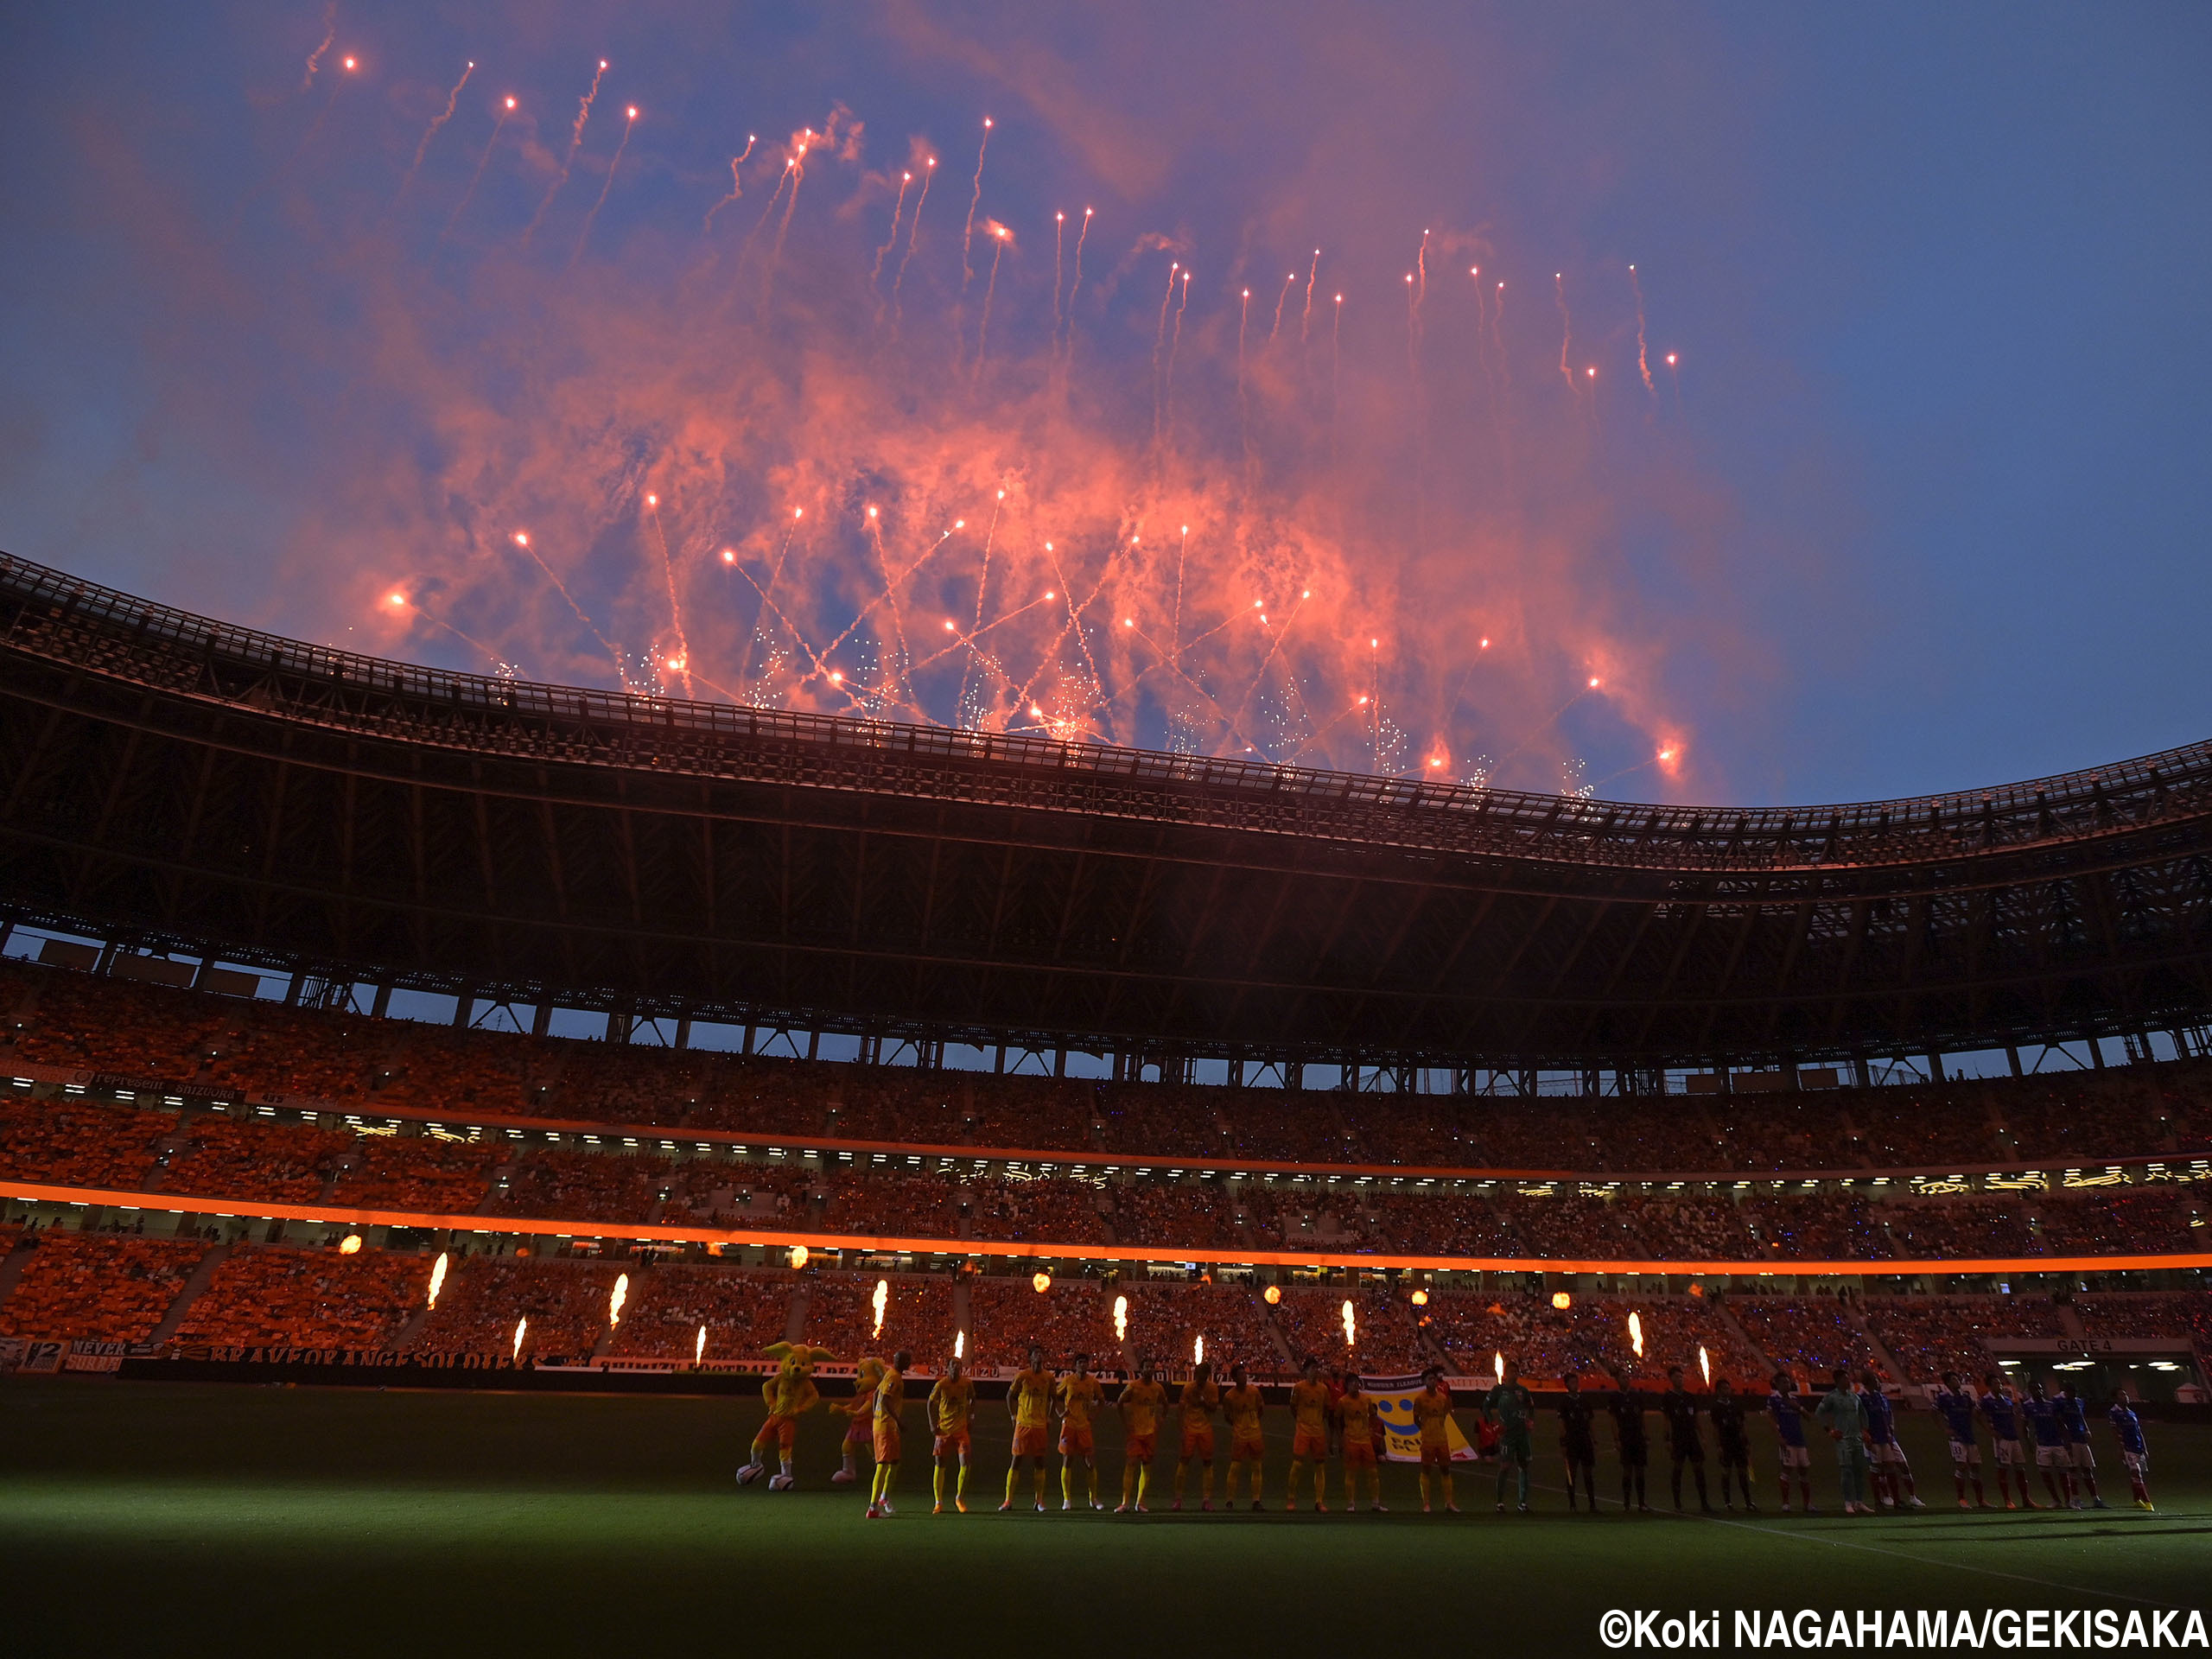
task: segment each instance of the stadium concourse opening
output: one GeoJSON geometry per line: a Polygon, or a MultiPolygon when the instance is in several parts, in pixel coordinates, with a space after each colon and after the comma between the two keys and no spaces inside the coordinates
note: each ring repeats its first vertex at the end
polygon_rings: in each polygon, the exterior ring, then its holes
{"type": "MultiPolygon", "coordinates": [[[[1458,789],[473,679],[269,639],[0,561],[0,1338],[13,1504],[60,1538],[123,1551],[148,1596],[199,1598],[144,1517],[232,1515],[238,1491],[287,1548],[413,1561],[421,1538],[589,1529],[652,1559],[688,1606],[706,1592],[643,1509],[764,1562],[846,1549],[844,1522],[914,1508],[1202,1515],[1231,1493],[1391,1529],[1348,1548],[1372,1578],[1458,1570],[1399,1522],[1457,1510],[1713,1514],[1763,1541],[1811,1504],[1916,1530],[1878,1546],[1929,1604],[1994,1595],[2025,1564],[2086,1595],[2182,1594],[2192,1557],[2145,1529],[2126,1570],[2085,1567],[2052,1529],[2116,1501],[2148,1526],[2212,1505],[2212,1053],[2206,975],[2212,749],[1958,796],[1810,810],[1688,810],[1458,789]],[[1999,1576],[1919,1516],[1955,1504],[2037,1526],[1999,1576]],[[35,1415],[124,1460],[94,1477],[19,1426],[35,1415]],[[1869,1461],[1808,1469],[1806,1428],[1840,1419],[1869,1461]],[[409,1534],[397,1493],[411,1482],[447,1495],[428,1531],[409,1534]],[[1562,1437],[1529,1463],[1530,1414],[1562,1437]],[[329,1384],[277,1396],[214,1384],[329,1384]]],[[[1712,1586],[1743,1540],[1714,1527],[1649,1545],[1563,1545],[1611,1582],[1712,1586]]],[[[1273,1570],[1215,1543],[1222,1571],[1273,1570]]]]}

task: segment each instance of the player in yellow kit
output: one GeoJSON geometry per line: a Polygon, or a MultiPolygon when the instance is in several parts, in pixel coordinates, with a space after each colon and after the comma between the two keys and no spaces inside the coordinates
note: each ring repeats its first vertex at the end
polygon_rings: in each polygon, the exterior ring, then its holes
{"type": "Polygon", "coordinates": [[[1340,1429],[1347,1510],[1356,1509],[1359,1470],[1366,1470],[1370,1485],[1370,1512],[1386,1512],[1381,1499],[1381,1484],[1376,1443],[1376,1419],[1373,1399],[1364,1395],[1357,1372],[1348,1368],[1344,1374],[1344,1389],[1335,1402],[1335,1414],[1340,1429]]]}
{"type": "Polygon", "coordinates": [[[1421,1436],[1421,1484],[1423,1513],[1431,1512],[1433,1497],[1440,1495],[1447,1513],[1459,1514],[1453,1497],[1449,1429],[1453,1402],[1440,1368],[1431,1367],[1424,1373],[1425,1387],[1414,1399],[1414,1413],[1421,1436]]]}
{"type": "Polygon", "coordinates": [[[1215,1445],[1211,1415],[1220,1404],[1220,1388],[1211,1381],[1211,1365],[1202,1361],[1196,1364],[1192,1378],[1183,1385],[1177,1400],[1182,1435],[1175,1476],[1175,1495],[1172,1509],[1181,1510],[1187,1467],[1194,1459],[1202,1462],[1201,1509],[1211,1512],[1214,1469],[1215,1445]]]}
{"type": "Polygon", "coordinates": [[[878,1382],[873,1402],[872,1436],[875,1468],[867,1518],[888,1518],[895,1514],[890,1498],[896,1484],[901,1454],[901,1414],[904,1403],[905,1372],[912,1363],[911,1352],[899,1350],[878,1382]]]}
{"type": "Polygon", "coordinates": [[[1166,1407],[1166,1389],[1155,1378],[1149,1361],[1140,1361],[1135,1379],[1124,1385],[1116,1405],[1124,1429],[1125,1458],[1122,1501],[1116,1512],[1147,1513],[1145,1499],[1148,1492],[1150,1463],[1156,1454],[1157,1433],[1166,1407]]]}
{"type": "Polygon", "coordinates": [[[973,1383],[965,1376],[963,1359],[956,1356],[949,1361],[947,1370],[932,1389],[927,1399],[927,1414],[933,1435],[934,1514],[944,1512],[947,1464],[957,1459],[957,1471],[954,1501],[958,1512],[966,1513],[964,1499],[969,1459],[973,1383]]]}
{"type": "Polygon", "coordinates": [[[1300,1381],[1291,1389],[1294,1433],[1286,1510],[1296,1510],[1300,1479],[1307,1461],[1313,1465],[1315,1510],[1325,1513],[1325,1482],[1329,1425],[1332,1404],[1332,1391],[1320,1377],[1319,1362],[1309,1355],[1303,1363],[1300,1381]]]}
{"type": "Polygon", "coordinates": [[[1027,1458],[1032,1465],[1035,1510],[1044,1512],[1051,1409],[1056,1382],[1046,1368],[1042,1348],[1032,1345],[1027,1366],[1012,1379],[1007,1396],[1007,1409],[1014,1421],[1013,1452],[1001,1512],[1012,1510],[1023,1460],[1027,1458]]]}
{"type": "Polygon", "coordinates": [[[1079,1463],[1087,1473],[1089,1506],[1095,1510],[1101,1510],[1091,1415],[1102,1391],[1097,1379],[1088,1372],[1088,1354],[1074,1355],[1074,1370],[1058,1382],[1056,1407],[1061,1421],[1059,1446],[1062,1460],[1063,1511],[1074,1510],[1074,1471],[1079,1463]]]}
{"type": "Polygon", "coordinates": [[[1238,1471],[1244,1468],[1249,1469],[1250,1505],[1255,1511],[1262,1509],[1263,1427],[1264,1399],[1262,1390],[1249,1382],[1245,1368],[1240,1361],[1231,1367],[1231,1387],[1222,1394],[1223,1410],[1229,1428],[1230,1458],[1224,1488],[1224,1506],[1232,1508],[1236,1500],[1238,1471]]]}

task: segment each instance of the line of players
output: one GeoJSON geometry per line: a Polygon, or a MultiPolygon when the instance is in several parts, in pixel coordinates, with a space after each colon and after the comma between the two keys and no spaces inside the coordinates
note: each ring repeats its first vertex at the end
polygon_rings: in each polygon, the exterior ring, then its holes
{"type": "MultiPolygon", "coordinates": [[[[1684,1510],[1684,1473],[1690,1474],[1701,1512],[1712,1513],[1700,1418],[1713,1426],[1723,1507],[1756,1512],[1747,1422],[1759,1405],[1724,1377],[1708,1395],[1688,1390],[1679,1366],[1656,1398],[1618,1377],[1606,1392],[1586,1392],[1573,1373],[1557,1405],[1569,1507],[1597,1513],[1595,1418],[1612,1419],[1624,1510],[1649,1512],[1647,1412],[1656,1407],[1667,1427],[1674,1510],[1684,1510]]],[[[2003,1508],[2105,1507],[2098,1492],[2085,1403],[2070,1386],[2052,1400],[2038,1378],[2022,1398],[1996,1373],[1978,1396],[1950,1372],[1932,1402],[1947,1425],[1959,1508],[1990,1508],[1983,1491],[1977,1419],[1988,1421],[2003,1508]],[[2031,1443],[2050,1503],[2035,1503],[2026,1475],[2031,1443]],[[2018,1476],[2018,1503],[2005,1482],[2008,1470],[2018,1476]]],[[[1180,1433],[1170,1509],[1182,1510],[1192,1466],[1198,1468],[1199,1509],[1212,1511],[1218,1412],[1229,1431],[1224,1504],[1236,1504],[1242,1474],[1251,1509],[1262,1510],[1265,1397],[1239,1363],[1224,1389],[1202,1362],[1172,1401],[1148,1360],[1111,1402],[1124,1430],[1121,1512],[1147,1513],[1160,1431],[1171,1420],[1180,1433]]],[[[1007,1391],[1014,1446],[1001,1511],[1014,1510],[1027,1462],[1035,1511],[1046,1510],[1049,1451],[1058,1443],[1063,1510],[1087,1506],[1102,1510],[1092,1418],[1109,1403],[1084,1354],[1063,1374],[1048,1370],[1042,1348],[1033,1347],[1007,1391]]],[[[1294,1438],[1285,1509],[1294,1510],[1310,1465],[1315,1510],[1324,1512],[1331,1441],[1338,1446],[1347,1511],[1356,1509],[1363,1473],[1372,1512],[1381,1512],[1382,1420],[1355,1370],[1325,1370],[1309,1356],[1289,1393],[1294,1438]]],[[[1844,1514],[1925,1509],[1895,1429],[1894,1408],[1871,1371],[1856,1383],[1840,1368],[1810,1414],[1835,1444],[1844,1514]]],[[[858,1453],[874,1453],[868,1518],[891,1516],[900,1460],[907,1351],[851,1402],[840,1483],[855,1480],[858,1453]]],[[[1510,1360],[1499,1382],[1477,1402],[1479,1458],[1497,1460],[1497,1510],[1505,1512],[1510,1484],[1518,1513],[1528,1514],[1536,1402],[1510,1360]]],[[[933,1463],[934,1513],[966,1512],[975,1388],[955,1357],[926,1397],[933,1463]]],[[[1414,1400],[1423,1512],[1456,1513],[1450,1430],[1456,1403],[1440,1368],[1429,1368],[1414,1400]]],[[[1789,1514],[1793,1472],[1802,1512],[1815,1514],[1805,1412],[1795,1378],[1777,1372],[1764,1406],[1777,1435],[1780,1510],[1789,1514]]],[[[2137,1506],[2149,1510],[2147,1442],[2124,1389],[2107,1410],[2137,1506]]]]}

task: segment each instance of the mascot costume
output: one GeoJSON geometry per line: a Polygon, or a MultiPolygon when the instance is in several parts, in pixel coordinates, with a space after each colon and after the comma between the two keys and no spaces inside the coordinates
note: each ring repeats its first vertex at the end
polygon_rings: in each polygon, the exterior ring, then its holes
{"type": "Polygon", "coordinates": [[[771,1491],[789,1491],[794,1486],[793,1451],[798,1418],[819,1402],[820,1396],[811,1377],[815,1367],[835,1360],[830,1351],[806,1344],[779,1342],[763,1351],[766,1357],[778,1362],[778,1370],[763,1383],[762,1393],[769,1411],[766,1420],[751,1447],[751,1461],[735,1473],[739,1484],[749,1484],[766,1472],[767,1458],[772,1446],[779,1456],[780,1471],[767,1480],[771,1491]]]}
{"type": "Polygon", "coordinates": [[[831,1406],[830,1410],[845,1412],[850,1419],[842,1446],[842,1467],[830,1477],[834,1484],[849,1484],[857,1480],[857,1458],[865,1452],[872,1459],[874,1450],[873,1421],[875,1395],[882,1380],[890,1368],[880,1357],[865,1357],[857,1361],[854,1395],[850,1404],[831,1406]]]}

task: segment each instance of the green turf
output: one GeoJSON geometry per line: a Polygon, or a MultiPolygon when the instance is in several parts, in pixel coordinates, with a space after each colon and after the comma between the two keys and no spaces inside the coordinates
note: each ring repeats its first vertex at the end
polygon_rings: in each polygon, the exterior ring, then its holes
{"type": "MultiPolygon", "coordinates": [[[[1933,1419],[1913,1413],[1904,1424],[1929,1515],[1853,1522],[1834,1514],[1834,1469],[1815,1469],[1825,1517],[1780,1519],[1770,1510],[1769,1446],[1758,1443],[1763,1517],[1721,1521],[1567,1513],[1547,1418],[1539,1427],[1537,1516],[1496,1516],[1489,1478],[1461,1477],[1462,1518],[1422,1517],[1410,1471],[1386,1471],[1388,1515],[1060,1515],[1056,1476],[1049,1515],[998,1516],[1008,1440],[1000,1408],[981,1411],[971,1516],[933,1517],[918,1446],[892,1522],[865,1522],[860,1495],[828,1485],[840,1420],[816,1414],[801,1432],[801,1492],[780,1497],[732,1482],[761,1408],[723,1399],[445,1393],[21,1379],[0,1382],[0,1578],[10,1637],[138,1637],[168,1653],[281,1649],[308,1652],[725,1649],[791,1638],[900,1652],[1018,1646],[1046,1651],[1375,1651],[1385,1644],[1517,1653],[1599,1652],[1596,1620],[1605,1609],[2212,1605],[2212,1429],[2152,1425],[2158,1514],[2133,1510],[2118,1469],[2104,1471],[2118,1510],[2099,1514],[1961,1516],[1933,1419]]],[[[1268,1491],[1279,1507],[1288,1449],[1278,1409],[1268,1491]]],[[[1119,1478],[1119,1439],[1109,1421],[1099,1434],[1109,1505],[1119,1478]]],[[[1651,1496],[1667,1508],[1663,1465],[1651,1496]]],[[[1601,1453],[1601,1493],[1615,1478],[1601,1453]]]]}

